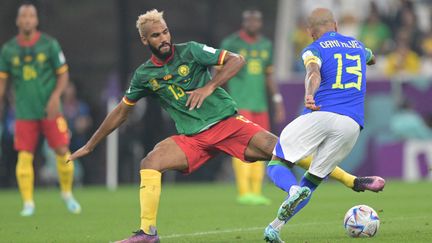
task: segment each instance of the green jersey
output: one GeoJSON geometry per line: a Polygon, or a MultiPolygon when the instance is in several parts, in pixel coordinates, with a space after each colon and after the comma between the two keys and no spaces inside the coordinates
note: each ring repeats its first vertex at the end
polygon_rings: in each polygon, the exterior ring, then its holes
{"type": "Polygon", "coordinates": [[[5,78],[10,77],[15,94],[16,114],[16,119],[33,120],[41,119],[46,116],[45,109],[48,101],[56,85],[57,79],[57,75],[65,72],[68,70],[63,53],[59,44],[55,39],[43,33],[37,32],[32,40],[24,41],[20,35],[13,38],[4,44],[0,52],[0,77],[5,78]]]}
{"type": "Polygon", "coordinates": [[[185,105],[188,98],[187,91],[191,91],[204,86],[211,78],[208,68],[210,66],[223,64],[223,61],[226,54],[226,50],[220,50],[195,42],[188,42],[186,43],[173,45],[173,51],[171,56],[163,63],[158,62],[158,59],[153,57],[137,68],[132,78],[129,89],[126,91],[123,102],[129,105],[134,105],[140,98],[152,95],[158,98],[162,106],[169,114],[175,122],[177,130],[180,134],[192,135],[200,132],[208,128],[219,121],[236,113],[236,104],[224,89],[219,87],[209,96],[204,101],[201,107],[191,110],[185,105]]]}
{"type": "Polygon", "coordinates": [[[268,107],[267,101],[266,82],[266,76],[272,67],[272,43],[266,38],[260,37],[256,40],[250,40],[244,32],[240,31],[229,36],[222,41],[221,48],[242,55],[246,60],[246,64],[239,73],[228,82],[228,90],[230,94],[234,99],[238,105],[239,109],[242,109],[257,112],[267,111],[268,107]]]}

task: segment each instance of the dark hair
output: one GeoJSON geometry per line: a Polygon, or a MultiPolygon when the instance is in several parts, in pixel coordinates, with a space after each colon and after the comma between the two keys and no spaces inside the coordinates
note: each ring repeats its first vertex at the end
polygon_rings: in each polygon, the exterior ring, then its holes
{"type": "Polygon", "coordinates": [[[245,9],[242,13],[242,17],[244,18],[248,16],[246,15],[257,14],[258,14],[259,17],[262,17],[262,11],[257,8],[247,8],[249,9],[245,9]]]}
{"type": "Polygon", "coordinates": [[[34,6],[37,10],[38,1],[36,0],[25,0],[27,1],[22,1],[18,7],[19,8],[23,7],[24,6],[34,6]]]}

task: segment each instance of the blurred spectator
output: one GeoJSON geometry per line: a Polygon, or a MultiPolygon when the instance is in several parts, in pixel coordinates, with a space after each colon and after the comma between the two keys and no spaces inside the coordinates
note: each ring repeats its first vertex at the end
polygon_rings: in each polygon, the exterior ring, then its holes
{"type": "Polygon", "coordinates": [[[417,53],[417,54],[421,54],[420,42],[422,39],[422,33],[419,28],[416,13],[412,2],[407,0],[403,0],[401,7],[397,13],[394,21],[394,25],[393,32],[398,33],[403,28],[407,33],[408,39],[408,43],[411,49],[417,53]]]}
{"type": "Polygon", "coordinates": [[[292,38],[294,50],[294,63],[293,61],[295,71],[303,71],[304,69],[304,65],[300,57],[302,50],[307,46],[313,41],[309,34],[308,33],[307,29],[307,25],[304,19],[300,18],[298,22],[297,20],[297,25],[295,30],[294,30],[292,38]]]}
{"type": "Polygon", "coordinates": [[[409,39],[409,31],[403,29],[399,32],[397,40],[396,49],[388,55],[386,59],[385,70],[385,74],[391,77],[392,76],[401,74],[404,75],[415,75],[419,73],[420,69],[420,59],[417,53],[413,51],[410,47],[408,43],[409,39]]]}
{"type": "Polygon", "coordinates": [[[403,101],[395,115],[391,118],[390,123],[390,131],[397,137],[401,139],[432,139],[432,131],[430,127],[429,128],[422,116],[412,108],[411,104],[407,101],[403,101]]]}
{"type": "Polygon", "coordinates": [[[0,168],[0,186],[11,186],[16,184],[15,172],[17,157],[17,153],[14,148],[14,137],[15,115],[15,110],[13,94],[8,92],[7,97],[7,101],[3,108],[2,113],[1,123],[2,127],[1,138],[0,168]]]}
{"type": "Polygon", "coordinates": [[[427,34],[426,34],[422,41],[421,45],[421,49],[424,56],[422,62],[421,71],[422,75],[426,76],[427,77],[432,77],[432,31],[431,31],[427,34]]]}
{"type": "Polygon", "coordinates": [[[368,48],[372,49],[375,53],[380,54],[385,53],[389,50],[390,46],[391,33],[390,29],[381,19],[378,12],[372,3],[371,5],[371,9],[370,13],[365,22],[361,25],[359,33],[359,40],[363,42],[368,48]]]}
{"type": "Polygon", "coordinates": [[[76,94],[76,89],[75,85],[71,81],[64,92],[63,99],[63,107],[64,115],[66,120],[69,125],[69,129],[71,134],[70,148],[73,152],[85,144],[88,138],[88,132],[92,125],[92,119],[90,114],[90,110],[88,104],[78,98],[76,94]]]}
{"type": "Polygon", "coordinates": [[[357,38],[359,35],[359,22],[355,16],[350,14],[346,14],[342,16],[338,23],[338,32],[343,33],[345,34],[343,35],[351,36],[357,38]]]}

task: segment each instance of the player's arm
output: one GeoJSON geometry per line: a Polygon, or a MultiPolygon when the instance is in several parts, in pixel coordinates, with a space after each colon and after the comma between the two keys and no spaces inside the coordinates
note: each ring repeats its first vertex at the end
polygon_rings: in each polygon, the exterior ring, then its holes
{"type": "Polygon", "coordinates": [[[276,83],[273,78],[273,66],[268,66],[266,70],[266,83],[267,89],[269,93],[274,104],[275,112],[275,120],[278,124],[279,123],[283,122],[285,119],[285,109],[283,101],[283,98],[279,91],[279,89],[276,83]]]}
{"type": "Polygon", "coordinates": [[[123,101],[121,101],[106,117],[102,123],[86,144],[75,152],[70,156],[69,160],[73,160],[79,158],[88,154],[93,151],[97,144],[107,136],[113,131],[119,127],[127,118],[129,114],[133,107],[133,106],[128,104],[123,101]]]}
{"type": "Polygon", "coordinates": [[[321,82],[321,78],[320,67],[318,63],[314,62],[310,62],[306,64],[305,90],[305,107],[314,111],[320,110],[320,107],[315,105],[315,103],[314,96],[319,87],[321,82]]]}
{"type": "Polygon", "coordinates": [[[221,61],[222,67],[204,87],[195,90],[187,92],[189,95],[186,105],[191,110],[195,108],[200,108],[206,97],[207,97],[218,87],[225,84],[225,83],[239,72],[245,63],[245,59],[240,55],[226,51],[223,51],[227,53],[225,53],[221,61]]]}
{"type": "Polygon", "coordinates": [[[60,100],[62,95],[68,84],[69,80],[69,73],[66,69],[66,71],[59,73],[57,73],[57,79],[55,88],[51,94],[50,98],[47,104],[46,109],[47,118],[49,119],[53,119],[57,117],[60,112],[60,100]]]}
{"type": "Polygon", "coordinates": [[[56,40],[50,42],[51,47],[50,52],[50,61],[52,66],[55,71],[56,76],[57,80],[56,81],[56,85],[48,101],[45,111],[46,111],[46,115],[48,119],[53,119],[60,114],[60,98],[67,86],[69,79],[68,64],[67,66],[66,60],[60,45],[56,40]]]}
{"type": "Polygon", "coordinates": [[[316,48],[312,47],[308,47],[303,51],[302,58],[306,70],[305,85],[305,107],[314,111],[320,110],[320,107],[315,105],[314,96],[320,85],[321,81],[321,75],[320,70],[322,63],[321,57],[319,52],[316,48]]]}

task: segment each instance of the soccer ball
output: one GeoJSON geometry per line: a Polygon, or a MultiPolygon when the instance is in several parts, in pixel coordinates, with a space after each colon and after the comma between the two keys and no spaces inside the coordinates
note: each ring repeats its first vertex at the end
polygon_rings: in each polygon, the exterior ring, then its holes
{"type": "Polygon", "coordinates": [[[373,237],[377,233],[380,223],[379,217],[378,216],[374,209],[366,205],[358,205],[349,209],[345,215],[344,220],[344,227],[348,235],[355,238],[360,237],[373,237]]]}

